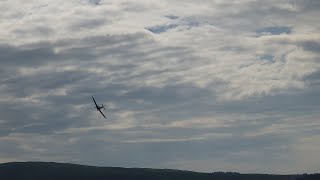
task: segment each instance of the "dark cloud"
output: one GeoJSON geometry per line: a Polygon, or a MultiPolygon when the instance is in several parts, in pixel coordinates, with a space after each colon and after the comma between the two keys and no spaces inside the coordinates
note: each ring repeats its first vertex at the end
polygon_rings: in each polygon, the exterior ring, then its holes
{"type": "Polygon", "coordinates": [[[54,32],[53,29],[42,25],[37,25],[39,26],[32,27],[31,30],[29,29],[25,29],[20,27],[13,30],[12,33],[19,37],[23,38],[24,37],[30,35],[30,30],[31,32],[32,30],[32,35],[35,36],[46,37],[52,35],[53,35],[54,32]]]}
{"type": "Polygon", "coordinates": [[[316,81],[320,80],[320,71],[316,71],[304,77],[305,80],[310,81],[316,81]]]}
{"type": "Polygon", "coordinates": [[[168,25],[162,25],[151,27],[147,27],[146,29],[154,33],[159,34],[167,31],[171,29],[173,29],[179,26],[176,24],[170,24],[168,25]]]}
{"type": "Polygon", "coordinates": [[[9,65],[30,66],[39,65],[47,62],[53,59],[58,59],[52,48],[40,47],[34,48],[22,47],[18,47],[7,45],[1,45],[0,50],[1,55],[0,56],[1,59],[3,64],[4,65],[8,66],[9,65]]]}
{"type": "Polygon", "coordinates": [[[300,44],[304,50],[313,52],[318,53],[320,52],[320,43],[317,41],[310,40],[308,41],[304,41],[300,43],[300,44]]]}
{"type": "Polygon", "coordinates": [[[167,15],[164,17],[166,17],[170,19],[178,19],[179,17],[180,16],[171,15],[167,15]]]}
{"type": "Polygon", "coordinates": [[[11,100],[2,103],[11,103],[13,108],[5,109],[6,113],[3,117],[6,122],[4,128],[11,130],[6,130],[4,134],[16,132],[23,133],[40,133],[50,134],[56,131],[75,126],[89,125],[86,122],[90,115],[86,112],[74,112],[73,106],[82,105],[86,107],[91,103],[91,96],[94,95],[98,96],[102,102],[108,101],[119,106],[115,111],[135,110],[152,109],[160,103],[164,107],[169,103],[174,103],[177,101],[182,101],[186,98],[190,98],[193,92],[198,93],[196,88],[192,85],[171,87],[158,88],[145,86],[140,87],[135,84],[135,81],[166,72],[166,70],[161,70],[151,63],[150,69],[141,68],[140,63],[148,62],[152,57],[155,63],[164,57],[171,58],[175,57],[184,52],[183,49],[175,48],[157,47],[156,44],[151,45],[155,47],[147,51],[141,51],[137,49],[141,46],[149,46],[151,42],[143,36],[138,34],[132,36],[126,36],[94,37],[81,40],[69,39],[71,40],[18,46],[4,46],[2,47],[4,64],[17,72],[15,76],[2,80],[3,85],[1,91],[9,95],[11,100]],[[96,73],[88,70],[88,68],[98,69],[99,65],[104,67],[105,71],[96,73]],[[137,101],[142,101],[153,106],[144,105],[137,106],[137,101]],[[25,74],[18,74],[20,68],[27,68],[25,74]],[[26,58],[28,63],[19,63],[26,58]],[[118,94],[122,91],[128,91],[124,94],[118,94]],[[71,69],[63,69],[69,65],[71,69]],[[8,119],[15,119],[9,123],[8,119]],[[74,117],[67,117],[74,114],[74,117]],[[127,41],[123,38],[128,37],[127,41]],[[80,117],[79,121],[75,119],[80,117]],[[22,113],[14,113],[16,111],[22,113]]]}

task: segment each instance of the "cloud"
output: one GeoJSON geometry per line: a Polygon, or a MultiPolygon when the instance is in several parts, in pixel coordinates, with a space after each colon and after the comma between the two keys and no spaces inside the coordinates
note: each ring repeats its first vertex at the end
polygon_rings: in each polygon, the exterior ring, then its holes
{"type": "Polygon", "coordinates": [[[319,79],[318,44],[319,37],[318,14],[315,1],[293,1],[279,2],[274,0],[266,1],[210,1],[204,0],[197,4],[193,1],[174,2],[170,1],[73,1],[33,1],[27,4],[22,4],[15,1],[7,1],[0,7],[3,12],[0,17],[7,20],[0,23],[0,32],[3,37],[0,42],[0,162],[13,160],[56,161],[108,166],[172,168],[206,171],[231,171],[269,173],[296,173],[313,172],[317,165],[315,157],[309,152],[316,152],[317,148],[308,137],[318,140],[319,79]],[[107,120],[101,118],[93,107],[91,95],[99,102],[107,105],[107,120]],[[303,159],[312,160],[311,164],[303,160],[303,166],[298,163],[303,159]]]}
{"type": "Polygon", "coordinates": [[[168,30],[176,28],[178,25],[174,24],[168,24],[170,25],[166,25],[158,26],[145,28],[152,32],[157,34],[161,34],[160,33],[168,31],[168,30]]]}
{"type": "Polygon", "coordinates": [[[102,0],[89,0],[88,2],[93,4],[96,5],[100,5],[101,1],[102,0]]]}
{"type": "Polygon", "coordinates": [[[170,19],[178,19],[180,17],[173,15],[166,15],[165,17],[169,18],[170,19]]]}
{"type": "Polygon", "coordinates": [[[291,32],[291,28],[289,27],[282,26],[284,27],[279,26],[281,27],[268,27],[257,30],[257,33],[262,34],[269,34],[269,33],[273,35],[288,34],[292,33],[291,32]]]}

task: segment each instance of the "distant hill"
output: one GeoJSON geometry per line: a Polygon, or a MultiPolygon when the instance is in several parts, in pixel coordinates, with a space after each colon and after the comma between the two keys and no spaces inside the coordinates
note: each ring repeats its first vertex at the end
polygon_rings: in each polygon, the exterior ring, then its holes
{"type": "Polygon", "coordinates": [[[309,180],[320,179],[320,174],[310,175],[275,175],[253,174],[225,173],[221,172],[209,173],[203,173],[187,171],[164,169],[131,168],[109,167],[100,167],[71,164],[48,162],[14,162],[10,163],[6,163],[0,164],[0,179],[3,180],[68,180],[72,179],[83,180],[102,180],[106,179],[111,180],[173,180],[309,180]]]}

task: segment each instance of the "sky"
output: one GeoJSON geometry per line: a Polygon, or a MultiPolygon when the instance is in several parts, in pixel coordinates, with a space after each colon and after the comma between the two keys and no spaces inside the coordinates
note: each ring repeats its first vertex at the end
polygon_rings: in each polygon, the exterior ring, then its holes
{"type": "Polygon", "coordinates": [[[188,170],[204,172],[229,171],[244,173],[268,173],[283,174],[320,172],[320,58],[320,0],[314,0],[134,0],[31,0],[26,3],[19,0],[1,0],[0,8],[0,163],[15,161],[50,161],[102,166],[164,168],[188,170]],[[91,95],[100,104],[106,104],[106,120],[95,110],[91,95]]]}

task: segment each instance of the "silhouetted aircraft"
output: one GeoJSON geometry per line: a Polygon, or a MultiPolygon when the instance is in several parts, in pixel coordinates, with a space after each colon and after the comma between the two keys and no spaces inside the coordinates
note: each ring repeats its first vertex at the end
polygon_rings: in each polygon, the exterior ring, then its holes
{"type": "Polygon", "coordinates": [[[106,118],[104,114],[102,113],[101,109],[104,108],[105,110],[105,107],[102,103],[102,106],[97,105],[97,104],[93,96],[92,97],[92,98],[94,102],[96,107],[95,107],[97,110],[98,111],[105,117],[103,118],[106,118]]]}

